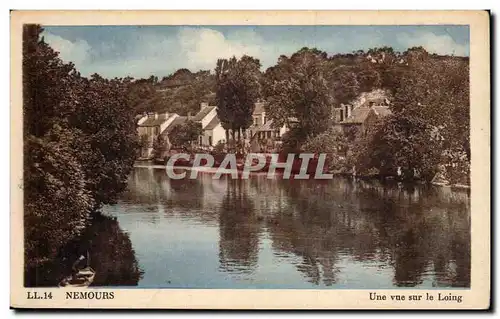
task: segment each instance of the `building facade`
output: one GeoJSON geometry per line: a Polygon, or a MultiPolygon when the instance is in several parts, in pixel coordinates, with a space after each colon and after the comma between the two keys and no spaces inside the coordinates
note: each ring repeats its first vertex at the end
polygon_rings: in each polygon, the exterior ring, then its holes
{"type": "Polygon", "coordinates": [[[140,159],[148,159],[152,158],[153,154],[153,146],[158,137],[165,131],[168,127],[179,115],[175,113],[156,113],[150,112],[140,117],[137,123],[137,128],[139,137],[142,144],[141,146],[140,159]]]}

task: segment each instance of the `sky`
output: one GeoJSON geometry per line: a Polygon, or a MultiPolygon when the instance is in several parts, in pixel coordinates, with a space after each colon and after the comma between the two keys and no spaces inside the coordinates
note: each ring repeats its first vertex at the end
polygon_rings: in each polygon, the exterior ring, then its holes
{"type": "Polygon", "coordinates": [[[218,58],[240,57],[245,54],[260,59],[263,70],[275,64],[280,55],[290,55],[303,47],[317,48],[330,54],[347,53],[361,49],[365,50],[376,47],[389,46],[400,52],[415,46],[422,46],[431,53],[469,56],[469,26],[435,25],[432,26],[44,26],[43,38],[56,50],[60,52],[60,57],[67,62],[72,61],[84,77],[98,72],[103,77],[120,77],[131,76],[135,78],[147,77],[155,75],[161,78],[170,74],[181,68],[186,68],[194,72],[200,70],[213,70],[218,58]]]}

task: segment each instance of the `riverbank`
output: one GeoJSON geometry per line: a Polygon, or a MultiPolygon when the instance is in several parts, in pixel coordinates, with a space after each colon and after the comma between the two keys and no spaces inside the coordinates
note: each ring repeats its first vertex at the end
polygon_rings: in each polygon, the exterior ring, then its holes
{"type": "MultiPolygon", "coordinates": [[[[335,171],[326,171],[325,174],[332,174],[333,177],[342,177],[352,179],[356,179],[368,181],[378,181],[402,183],[408,185],[418,185],[427,184],[444,188],[461,189],[470,189],[470,185],[458,184],[432,183],[434,182],[427,183],[421,180],[405,181],[393,176],[382,177],[378,175],[352,175],[354,174],[335,171]]],[[[172,169],[194,171],[205,173],[210,173],[214,174],[218,172],[222,174],[233,174],[237,173],[240,174],[243,170],[235,169],[231,169],[216,167],[194,166],[167,166],[172,169]]],[[[165,169],[168,167],[164,165],[155,164],[153,161],[138,161],[134,164],[134,168],[142,168],[165,169]]],[[[257,175],[268,174],[268,172],[250,172],[250,175],[257,175]]],[[[282,176],[284,172],[277,170],[274,175],[282,176]]],[[[292,179],[295,173],[291,173],[291,177],[292,179]]],[[[310,177],[314,179],[314,176],[310,177]]]]}

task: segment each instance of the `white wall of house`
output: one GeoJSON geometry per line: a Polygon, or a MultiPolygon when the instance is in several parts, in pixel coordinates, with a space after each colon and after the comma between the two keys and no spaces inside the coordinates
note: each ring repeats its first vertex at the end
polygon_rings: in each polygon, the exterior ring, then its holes
{"type": "Polygon", "coordinates": [[[217,126],[212,129],[203,131],[203,135],[200,136],[201,146],[215,146],[218,142],[222,141],[225,141],[226,137],[225,132],[225,130],[220,123],[217,126]]]}
{"type": "Polygon", "coordinates": [[[286,125],[284,125],[279,129],[280,133],[280,136],[284,136],[282,135],[285,134],[288,130],[288,129],[286,125]]]}
{"type": "Polygon", "coordinates": [[[264,124],[265,124],[266,120],[266,112],[264,111],[260,113],[255,113],[252,115],[253,121],[252,127],[253,126],[260,126],[264,124]]]}
{"type": "Polygon", "coordinates": [[[212,135],[213,133],[213,145],[215,145],[219,142],[221,141],[225,141],[226,137],[225,129],[224,129],[220,123],[214,128],[212,135]]]}

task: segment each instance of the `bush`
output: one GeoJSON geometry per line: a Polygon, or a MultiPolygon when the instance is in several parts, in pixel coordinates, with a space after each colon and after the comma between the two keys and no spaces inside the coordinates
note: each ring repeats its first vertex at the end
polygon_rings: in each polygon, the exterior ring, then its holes
{"type": "Polygon", "coordinates": [[[345,171],[347,162],[346,157],[347,149],[348,149],[346,137],[342,133],[338,132],[333,129],[329,129],[329,130],[314,137],[307,140],[302,149],[304,152],[318,154],[324,153],[327,157],[328,169],[339,172],[345,171]]]}

